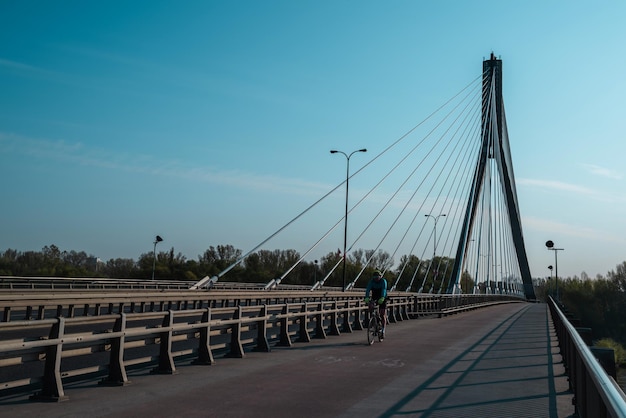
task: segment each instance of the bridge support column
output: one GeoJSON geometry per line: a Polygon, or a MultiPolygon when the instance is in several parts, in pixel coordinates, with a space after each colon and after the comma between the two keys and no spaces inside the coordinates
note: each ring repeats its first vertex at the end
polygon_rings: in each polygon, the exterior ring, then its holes
{"type": "Polygon", "coordinates": [[[280,333],[278,345],[280,346],[291,347],[292,345],[289,334],[289,305],[290,304],[286,303],[283,308],[282,313],[280,320],[280,333]]]}
{"type": "Polygon", "coordinates": [[[308,304],[304,302],[302,314],[298,319],[299,325],[299,335],[298,342],[310,342],[311,340],[308,330],[308,317],[307,313],[308,309],[308,304]]]}
{"type": "Polygon", "coordinates": [[[55,402],[67,400],[68,398],[64,393],[62,382],[60,369],[63,344],[62,340],[64,335],[65,323],[65,317],[57,317],[57,323],[52,326],[48,339],[59,341],[56,345],[46,347],[46,358],[44,367],[43,386],[42,391],[32,396],[30,399],[55,402]]]}
{"type": "Polygon", "coordinates": [[[270,347],[267,338],[267,318],[266,320],[267,312],[267,306],[263,305],[259,314],[262,319],[257,322],[257,344],[254,351],[270,352],[270,347]]]}
{"type": "MultiPolygon", "coordinates": [[[[227,356],[237,358],[244,358],[244,350],[241,341],[241,323],[237,321],[237,322],[232,325],[231,332],[231,337],[230,350],[227,356]]],[[[242,319],[242,307],[243,306],[239,305],[233,319],[242,319]]]]}
{"type": "Polygon", "coordinates": [[[354,312],[354,318],[353,329],[356,330],[362,330],[364,329],[362,319],[361,321],[361,317],[363,314],[364,310],[362,307],[362,301],[360,300],[358,301],[357,302],[356,309],[354,312]]]}
{"type": "Polygon", "coordinates": [[[169,310],[167,315],[164,317],[162,325],[164,329],[160,336],[160,351],[159,355],[158,366],[152,370],[152,373],[159,374],[174,374],[176,371],[171,348],[172,344],[172,335],[173,337],[172,327],[174,323],[174,311],[169,310]]]}
{"type": "Polygon", "coordinates": [[[203,365],[210,365],[214,364],[214,357],[213,357],[210,345],[210,332],[211,310],[210,308],[206,308],[201,320],[201,324],[205,324],[205,326],[199,329],[200,338],[199,339],[198,354],[198,358],[192,363],[203,365]]]}
{"type": "Polygon", "coordinates": [[[316,317],[316,327],[315,338],[318,339],[324,339],[327,337],[324,328],[324,314],[322,313],[323,307],[323,302],[319,302],[316,317]]]}
{"type": "Polygon", "coordinates": [[[339,326],[338,328],[337,319],[338,314],[337,305],[337,301],[334,301],[332,305],[332,311],[330,315],[331,319],[330,324],[330,334],[333,335],[340,335],[339,326]]]}
{"type": "Polygon", "coordinates": [[[395,323],[397,322],[396,313],[396,305],[395,307],[392,301],[388,309],[387,317],[388,323],[395,323]]]}
{"type": "Polygon", "coordinates": [[[107,378],[103,379],[99,382],[100,385],[115,386],[123,386],[129,383],[125,369],[124,358],[126,319],[126,314],[122,313],[119,316],[114,325],[113,333],[119,335],[111,339],[111,348],[109,366],[109,374],[107,378]]]}
{"type": "Polygon", "coordinates": [[[350,309],[350,301],[349,299],[344,301],[345,305],[342,314],[343,319],[342,324],[342,332],[351,333],[352,333],[352,328],[350,322],[350,317],[352,312],[350,309]]]}
{"type": "Polygon", "coordinates": [[[408,320],[410,319],[408,309],[408,304],[406,300],[404,300],[401,306],[401,314],[402,320],[408,320]]]}

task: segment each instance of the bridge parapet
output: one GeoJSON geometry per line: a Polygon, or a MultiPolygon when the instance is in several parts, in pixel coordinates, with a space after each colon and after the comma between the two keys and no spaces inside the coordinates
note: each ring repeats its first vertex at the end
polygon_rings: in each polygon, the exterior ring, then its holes
{"type": "MultiPolygon", "coordinates": [[[[99,377],[104,385],[124,385],[129,382],[125,374],[128,368],[154,366],[154,373],[167,374],[176,373],[175,361],[193,359],[195,364],[213,365],[215,352],[241,359],[247,350],[270,351],[272,344],[290,346],[293,341],[304,342],[363,329],[369,310],[362,300],[363,292],[245,291],[168,292],[65,292],[0,292],[0,306],[4,306],[4,322],[0,322],[0,397],[10,392],[39,390],[33,398],[57,401],[66,399],[63,388],[64,381],[99,377]]],[[[429,295],[414,295],[401,293],[391,296],[388,304],[390,323],[431,315],[443,316],[442,307],[448,310],[447,314],[508,301],[522,301],[516,298],[504,297],[429,295]]]]}
{"type": "Polygon", "coordinates": [[[616,418],[623,417],[626,410],[626,396],[617,383],[605,370],[592,350],[588,347],[587,343],[554,300],[550,296],[549,303],[552,318],[558,338],[561,351],[569,378],[570,388],[574,393],[574,403],[577,416],[584,417],[612,417],[616,418]]]}

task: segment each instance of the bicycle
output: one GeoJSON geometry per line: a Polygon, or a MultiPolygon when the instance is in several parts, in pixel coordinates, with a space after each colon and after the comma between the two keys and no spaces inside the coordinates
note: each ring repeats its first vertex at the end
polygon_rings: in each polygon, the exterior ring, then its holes
{"type": "Polygon", "coordinates": [[[369,310],[370,316],[367,331],[367,335],[368,345],[372,345],[377,337],[379,342],[383,341],[384,337],[382,330],[383,328],[383,319],[380,313],[379,307],[372,301],[370,301],[369,306],[369,310]]]}

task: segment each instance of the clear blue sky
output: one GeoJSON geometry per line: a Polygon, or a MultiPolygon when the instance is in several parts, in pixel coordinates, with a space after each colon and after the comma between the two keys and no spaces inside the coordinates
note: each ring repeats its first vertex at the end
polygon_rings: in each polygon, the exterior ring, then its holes
{"type": "MultiPolygon", "coordinates": [[[[84,251],[102,259],[135,258],[150,251],[156,233],[165,239],[159,250],[172,248],[193,260],[211,245],[230,244],[247,252],[342,180],[346,165],[327,151],[365,148],[376,154],[480,74],[483,61],[492,51],[503,60],[505,105],[524,234],[533,277],[546,276],[555,256],[543,246],[549,238],[566,251],[559,252],[559,275],[604,274],[626,260],[626,197],[625,177],[626,137],[626,3],[622,1],[392,1],[23,1],[0,1],[0,174],[4,182],[0,226],[0,249],[36,250],[55,243],[62,250],[84,251]]],[[[273,247],[303,250],[298,233],[273,247]]]]}

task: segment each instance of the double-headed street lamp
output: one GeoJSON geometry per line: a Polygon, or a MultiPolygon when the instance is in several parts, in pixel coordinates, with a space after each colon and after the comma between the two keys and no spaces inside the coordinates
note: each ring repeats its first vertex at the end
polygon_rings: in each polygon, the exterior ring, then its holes
{"type": "Polygon", "coordinates": [[[556,298],[557,302],[559,300],[558,289],[558,262],[557,255],[558,251],[561,251],[565,249],[561,248],[555,248],[554,245],[553,241],[549,240],[545,243],[545,244],[548,249],[554,251],[555,257],[555,288],[556,298]]]}
{"type": "Polygon", "coordinates": [[[155,238],[154,244],[153,255],[153,262],[152,277],[153,282],[155,278],[156,254],[156,247],[157,243],[162,242],[163,240],[158,234],[155,238]]]}
{"type": "Polygon", "coordinates": [[[354,153],[361,152],[365,152],[368,150],[364,148],[352,152],[349,155],[342,151],[334,150],[329,151],[332,154],[339,153],[345,155],[347,162],[346,167],[346,192],[345,207],[344,230],[344,240],[343,263],[343,281],[342,290],[345,291],[346,289],[346,258],[347,236],[348,207],[348,201],[349,179],[349,164],[350,158],[354,153]]]}
{"type": "Polygon", "coordinates": [[[434,219],[434,243],[433,262],[436,255],[437,240],[436,239],[436,228],[437,222],[439,217],[444,217],[447,215],[445,214],[440,214],[436,216],[431,214],[426,214],[425,217],[430,217],[434,219]]]}
{"type": "MultiPolygon", "coordinates": [[[[445,214],[440,214],[436,216],[431,214],[426,214],[425,217],[432,217],[434,220],[434,246],[433,257],[430,264],[430,269],[434,265],[436,253],[437,240],[436,239],[436,228],[437,222],[439,217],[444,217],[447,215],[445,214]]],[[[436,278],[437,279],[438,272],[434,270],[433,283],[433,284],[431,288],[430,293],[432,293],[435,283],[436,278]]],[[[440,289],[441,291],[441,286],[440,289]]]]}

